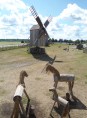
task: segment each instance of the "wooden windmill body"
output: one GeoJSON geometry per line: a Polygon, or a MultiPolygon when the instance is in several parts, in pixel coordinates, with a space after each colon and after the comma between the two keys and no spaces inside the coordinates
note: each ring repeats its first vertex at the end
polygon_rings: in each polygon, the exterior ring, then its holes
{"type": "Polygon", "coordinates": [[[33,25],[30,30],[30,48],[31,46],[30,51],[31,53],[40,54],[38,53],[42,54],[40,53],[45,53],[45,49],[40,47],[42,46],[46,46],[48,43],[49,36],[46,30],[46,28],[51,20],[53,18],[50,17],[48,18],[44,24],[44,26],[42,23],[34,7],[32,6],[31,5],[30,10],[31,12],[38,24],[37,25],[33,25]]]}

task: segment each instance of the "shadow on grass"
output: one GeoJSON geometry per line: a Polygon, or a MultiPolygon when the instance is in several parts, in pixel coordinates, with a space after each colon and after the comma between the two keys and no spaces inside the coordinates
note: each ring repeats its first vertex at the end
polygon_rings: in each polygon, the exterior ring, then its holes
{"type": "Polygon", "coordinates": [[[13,104],[9,102],[6,101],[0,105],[0,118],[1,116],[5,118],[9,118],[11,115],[13,107],[14,104],[13,104]]]}
{"type": "MultiPolygon", "coordinates": [[[[14,102],[12,103],[6,101],[0,105],[0,118],[10,118],[11,117],[14,105],[14,102]]],[[[30,110],[30,113],[29,118],[44,118],[44,112],[43,111],[39,106],[40,103],[34,100],[31,100],[31,105],[32,103],[35,107],[33,114],[32,115],[30,110]]],[[[22,114],[20,117],[23,118],[24,118],[22,114]]]]}
{"type": "Polygon", "coordinates": [[[83,110],[81,109],[86,110],[87,110],[87,106],[84,105],[81,101],[82,100],[80,100],[76,97],[74,95],[74,102],[69,102],[70,105],[70,109],[76,109],[83,110]]]}
{"type": "Polygon", "coordinates": [[[56,57],[56,56],[55,54],[54,58],[51,58],[48,54],[44,53],[46,54],[40,54],[42,55],[37,54],[39,55],[35,54],[32,54],[34,58],[40,60],[49,62],[51,64],[54,62],[58,62],[62,63],[63,61],[58,60],[60,61],[55,61],[56,57]]]}
{"type": "Polygon", "coordinates": [[[42,110],[39,106],[40,103],[35,99],[31,100],[31,105],[34,105],[35,109],[34,110],[34,114],[32,116],[31,114],[29,118],[44,118],[44,113],[43,108],[42,110]]]}

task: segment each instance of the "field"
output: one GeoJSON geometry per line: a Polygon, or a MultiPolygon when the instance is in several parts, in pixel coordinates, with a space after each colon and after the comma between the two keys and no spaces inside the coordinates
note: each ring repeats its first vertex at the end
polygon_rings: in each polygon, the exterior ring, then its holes
{"type": "MultiPolygon", "coordinates": [[[[68,73],[75,74],[75,82],[73,90],[74,94],[74,95],[78,100],[78,102],[76,106],[70,110],[70,117],[73,118],[87,118],[87,71],[87,54],[83,53],[83,51],[81,50],[77,50],[74,45],[69,45],[69,52],[63,49],[68,47],[68,45],[64,44],[54,44],[47,47],[46,46],[46,51],[47,55],[43,55],[39,56],[32,55],[27,52],[27,48],[13,49],[15,50],[0,51],[0,118],[10,118],[12,111],[14,103],[13,100],[13,96],[15,92],[17,84],[18,84],[20,72],[23,70],[25,70],[28,74],[29,75],[26,79],[25,77],[26,90],[31,100],[31,104],[35,105],[35,110],[36,118],[51,118],[50,115],[49,115],[54,102],[52,99],[52,93],[49,92],[49,88],[52,88],[53,86],[53,75],[50,73],[46,74],[44,70],[42,73],[42,71],[46,64],[47,63],[53,59],[56,54],[56,58],[53,64],[54,67],[57,68],[60,73],[68,73]]],[[[61,82],[59,82],[58,85],[57,90],[59,95],[61,96],[65,96],[65,94],[68,90],[68,86],[67,83],[61,82]]],[[[56,110],[53,110],[53,118],[58,118],[58,114],[56,110]]],[[[26,99],[24,94],[23,98],[23,102],[24,104],[26,103],[26,99]]]]}
{"type": "Polygon", "coordinates": [[[15,42],[9,41],[11,42],[7,41],[9,42],[3,41],[1,41],[0,44],[0,46],[3,45],[1,46],[6,45],[16,45],[22,43],[20,42],[22,41],[18,42],[13,41],[15,42]]]}

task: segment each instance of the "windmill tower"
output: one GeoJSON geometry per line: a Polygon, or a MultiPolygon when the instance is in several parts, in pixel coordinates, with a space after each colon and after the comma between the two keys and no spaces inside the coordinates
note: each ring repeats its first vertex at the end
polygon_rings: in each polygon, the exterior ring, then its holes
{"type": "Polygon", "coordinates": [[[45,49],[43,48],[40,47],[42,46],[47,46],[45,45],[49,42],[48,41],[49,36],[46,30],[47,27],[52,19],[51,15],[45,22],[43,26],[42,22],[39,17],[34,7],[32,6],[31,5],[30,10],[35,19],[37,23],[37,25],[33,25],[30,30],[30,48],[31,46],[30,51],[31,53],[40,54],[38,53],[42,54],[40,53],[45,53],[45,49]]]}

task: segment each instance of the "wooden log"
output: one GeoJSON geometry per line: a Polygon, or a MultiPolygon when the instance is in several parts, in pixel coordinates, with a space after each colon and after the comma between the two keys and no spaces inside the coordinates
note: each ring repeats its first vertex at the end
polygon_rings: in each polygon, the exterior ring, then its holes
{"type": "Polygon", "coordinates": [[[15,103],[14,104],[13,112],[12,113],[11,118],[18,118],[20,111],[20,103],[22,98],[23,90],[24,92],[24,87],[22,85],[18,85],[15,92],[13,99],[15,103]]]}
{"type": "Polygon", "coordinates": [[[57,91],[54,89],[50,89],[48,90],[53,92],[53,97],[54,101],[59,103],[60,104],[65,107],[68,103],[69,102],[65,99],[59,96],[58,95],[57,91]]]}
{"type": "Polygon", "coordinates": [[[75,75],[73,74],[60,74],[60,80],[58,81],[66,81],[66,82],[70,81],[74,81],[75,77],[75,75]]]}
{"type": "Polygon", "coordinates": [[[15,92],[13,99],[15,101],[17,99],[21,100],[22,98],[22,96],[24,91],[24,87],[22,85],[18,85],[15,92]]]}
{"type": "MultiPolygon", "coordinates": [[[[30,116],[31,109],[30,100],[28,95],[23,85],[21,84],[19,84],[16,89],[13,99],[15,103],[14,104],[13,112],[12,113],[11,118],[18,118],[19,117],[19,113],[21,117],[22,114],[24,118],[26,118],[30,116]],[[28,102],[26,110],[24,108],[22,101],[22,96],[24,92],[28,100],[28,102]]],[[[32,108],[32,112],[33,114],[33,110],[32,108]]]]}
{"type": "Polygon", "coordinates": [[[68,102],[68,101],[59,96],[58,99],[59,104],[60,104],[65,107],[67,106],[68,102]]]}

